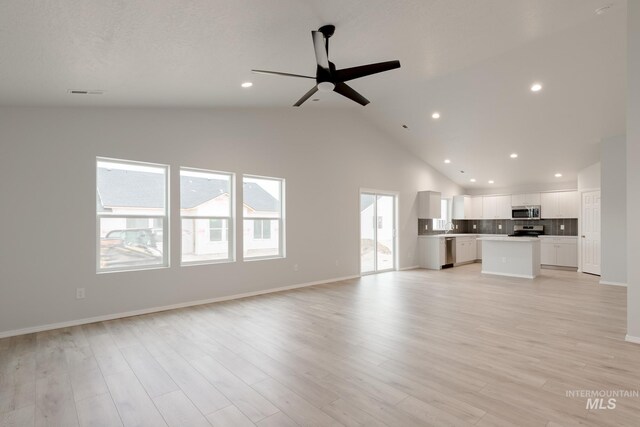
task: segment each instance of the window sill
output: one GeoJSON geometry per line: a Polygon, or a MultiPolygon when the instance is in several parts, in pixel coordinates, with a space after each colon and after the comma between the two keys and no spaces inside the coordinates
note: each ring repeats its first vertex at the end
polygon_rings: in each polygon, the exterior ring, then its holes
{"type": "Polygon", "coordinates": [[[167,269],[171,267],[168,265],[163,265],[159,266],[152,266],[136,268],[115,269],[101,270],[96,271],[96,274],[100,275],[104,274],[119,273],[134,272],[143,271],[156,270],[167,269]]]}
{"type": "Polygon", "coordinates": [[[207,265],[232,264],[231,263],[236,263],[236,260],[228,259],[224,259],[226,260],[218,260],[204,261],[186,262],[182,262],[180,263],[180,267],[200,266],[207,265]]]}
{"type": "Polygon", "coordinates": [[[255,257],[247,258],[243,258],[243,262],[263,261],[274,260],[279,260],[284,259],[287,257],[285,256],[279,255],[277,256],[255,257]]]}

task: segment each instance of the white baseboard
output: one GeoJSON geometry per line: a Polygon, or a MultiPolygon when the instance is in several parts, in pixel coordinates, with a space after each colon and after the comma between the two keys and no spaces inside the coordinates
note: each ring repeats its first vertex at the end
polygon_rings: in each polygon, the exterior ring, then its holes
{"type": "Polygon", "coordinates": [[[529,275],[509,274],[511,273],[494,272],[486,271],[482,270],[481,273],[484,274],[495,275],[509,277],[521,278],[530,279],[535,279],[535,276],[529,275]]]}
{"type": "Polygon", "coordinates": [[[610,281],[601,280],[600,279],[599,284],[603,285],[618,286],[627,287],[627,285],[626,283],[610,281]]]}
{"type": "Polygon", "coordinates": [[[0,339],[15,336],[74,326],[117,319],[188,307],[213,303],[279,292],[300,288],[360,278],[360,275],[347,276],[293,285],[226,296],[174,304],[170,305],[104,315],[56,323],[41,325],[20,329],[5,331],[0,331],[0,339]]]}
{"type": "Polygon", "coordinates": [[[625,341],[637,344],[640,344],[640,337],[631,336],[626,334],[625,341]]]}
{"type": "Polygon", "coordinates": [[[421,267],[418,265],[413,265],[415,266],[411,266],[399,268],[399,271],[404,271],[409,270],[418,269],[421,267]]]}

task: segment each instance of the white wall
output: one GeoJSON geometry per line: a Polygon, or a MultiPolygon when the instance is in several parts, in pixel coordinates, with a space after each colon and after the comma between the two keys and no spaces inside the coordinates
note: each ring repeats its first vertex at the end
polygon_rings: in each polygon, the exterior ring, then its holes
{"type": "Polygon", "coordinates": [[[601,161],[589,166],[582,170],[578,174],[578,179],[577,186],[579,192],[593,190],[601,189],[601,161]]]}
{"type": "MultiPolygon", "coordinates": [[[[627,217],[631,220],[640,210],[640,169],[637,164],[640,159],[640,2],[631,0],[628,4],[628,23],[627,27],[628,35],[628,61],[627,118],[627,217]]],[[[628,339],[640,342],[640,230],[636,227],[629,227],[627,243],[628,250],[627,255],[628,262],[627,273],[627,329],[628,339]]]]}
{"type": "MultiPolygon", "coordinates": [[[[330,111],[318,108],[251,110],[0,108],[0,223],[2,227],[0,251],[0,333],[28,327],[261,290],[359,274],[359,187],[399,191],[399,267],[416,266],[417,221],[416,194],[419,190],[434,190],[453,195],[461,193],[461,188],[366,124],[360,114],[348,110],[330,111]],[[178,166],[226,171],[286,178],[287,259],[247,262],[179,268],[179,249],[178,166]],[[95,274],[95,156],[102,156],[167,164],[171,165],[171,269],[95,274]],[[87,299],[75,300],[76,287],[86,287],[87,299]],[[299,264],[299,271],[293,272],[293,264],[299,264]]],[[[241,238],[237,238],[238,260],[242,252],[241,238]]],[[[236,210],[241,211],[240,185],[236,210]]]]}
{"type": "Polygon", "coordinates": [[[494,195],[515,194],[519,194],[537,192],[544,192],[568,190],[577,190],[577,181],[561,181],[563,182],[533,184],[520,186],[478,189],[466,189],[465,194],[472,195],[494,195]]]}
{"type": "Polygon", "coordinates": [[[603,140],[601,146],[601,282],[611,284],[626,284],[627,278],[627,241],[626,164],[626,136],[618,136],[603,140]]]}

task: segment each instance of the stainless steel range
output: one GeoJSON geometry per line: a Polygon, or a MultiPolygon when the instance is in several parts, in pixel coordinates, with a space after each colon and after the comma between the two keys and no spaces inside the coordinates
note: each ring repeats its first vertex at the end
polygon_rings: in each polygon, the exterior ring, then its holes
{"type": "Polygon", "coordinates": [[[514,225],[513,234],[508,235],[511,237],[537,237],[540,235],[544,235],[544,225],[514,225]]]}

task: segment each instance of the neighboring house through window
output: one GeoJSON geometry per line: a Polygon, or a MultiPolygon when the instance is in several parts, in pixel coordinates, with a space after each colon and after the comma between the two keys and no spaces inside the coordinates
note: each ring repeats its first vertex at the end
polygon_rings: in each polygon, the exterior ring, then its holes
{"type": "Polygon", "coordinates": [[[234,223],[233,212],[234,194],[233,185],[234,177],[231,173],[184,168],[180,168],[181,244],[181,261],[183,265],[233,261],[235,257],[234,250],[233,234],[234,223]]]}
{"type": "Polygon", "coordinates": [[[164,267],[168,266],[168,191],[168,166],[121,160],[96,158],[96,212],[97,242],[97,272],[103,272],[164,267]]]}
{"type": "Polygon", "coordinates": [[[254,220],[254,239],[271,239],[271,220],[254,220]]]}
{"type": "Polygon", "coordinates": [[[245,259],[284,257],[284,179],[249,176],[243,176],[243,214],[244,218],[243,225],[243,255],[245,259]]]}

